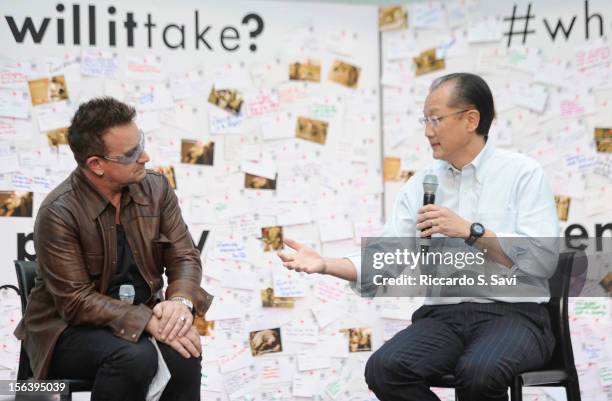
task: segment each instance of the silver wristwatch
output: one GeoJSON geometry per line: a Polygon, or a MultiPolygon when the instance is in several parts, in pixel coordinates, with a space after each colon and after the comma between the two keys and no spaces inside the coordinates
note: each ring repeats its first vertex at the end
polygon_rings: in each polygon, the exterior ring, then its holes
{"type": "Polygon", "coordinates": [[[173,297],[169,300],[180,303],[184,305],[192,312],[193,312],[193,305],[192,301],[186,298],[178,296],[174,297],[173,297]]]}

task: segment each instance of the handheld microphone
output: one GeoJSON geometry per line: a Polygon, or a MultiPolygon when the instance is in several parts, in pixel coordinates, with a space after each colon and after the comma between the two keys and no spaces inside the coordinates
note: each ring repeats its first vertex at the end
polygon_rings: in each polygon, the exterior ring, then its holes
{"type": "MultiPolygon", "coordinates": [[[[424,177],[423,182],[423,188],[424,192],[423,199],[423,206],[431,204],[435,204],[435,195],[438,185],[438,177],[434,174],[429,174],[424,177]]],[[[426,252],[429,250],[431,243],[431,236],[428,236],[421,239],[421,251],[426,252]]]]}
{"type": "Polygon", "coordinates": [[[120,286],[119,293],[119,297],[121,301],[124,301],[133,304],[135,295],[135,289],[133,285],[129,284],[125,284],[120,286]]]}

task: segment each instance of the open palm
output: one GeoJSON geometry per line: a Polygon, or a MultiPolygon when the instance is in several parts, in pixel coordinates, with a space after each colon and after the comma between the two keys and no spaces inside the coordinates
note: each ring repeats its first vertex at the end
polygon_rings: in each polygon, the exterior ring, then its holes
{"type": "Polygon", "coordinates": [[[299,272],[314,273],[324,273],[326,267],[324,258],[313,249],[307,246],[285,237],[284,243],[297,252],[289,255],[281,252],[277,253],[286,268],[299,272]]]}

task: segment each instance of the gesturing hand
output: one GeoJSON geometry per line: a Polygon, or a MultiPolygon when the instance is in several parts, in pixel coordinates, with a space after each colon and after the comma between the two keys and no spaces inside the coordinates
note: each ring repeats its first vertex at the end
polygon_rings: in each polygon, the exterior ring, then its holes
{"type": "Polygon", "coordinates": [[[419,210],[416,228],[421,230],[421,237],[429,236],[435,233],[443,234],[449,237],[466,239],[470,233],[470,227],[471,223],[456,214],[448,208],[431,204],[423,207],[419,210]]]}
{"type": "Polygon", "coordinates": [[[285,254],[281,252],[276,253],[283,262],[283,266],[291,270],[294,270],[298,272],[315,273],[325,273],[326,269],[325,259],[313,249],[307,246],[285,237],[284,243],[297,252],[293,254],[285,254]]]}

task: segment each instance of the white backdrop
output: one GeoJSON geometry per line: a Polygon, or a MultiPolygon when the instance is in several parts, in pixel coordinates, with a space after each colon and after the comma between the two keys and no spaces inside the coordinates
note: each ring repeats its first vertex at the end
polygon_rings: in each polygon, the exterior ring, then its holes
{"type": "MultiPolygon", "coordinates": [[[[406,326],[420,299],[360,299],[336,278],[286,274],[272,252],[264,251],[262,227],[282,226],[284,236],[303,241],[330,256],[340,256],[357,247],[361,236],[375,234],[381,223],[383,191],[379,107],[379,78],[382,73],[384,124],[384,156],[401,158],[401,170],[413,171],[429,163],[429,151],[417,122],[430,81],[438,75],[460,70],[481,72],[492,85],[499,113],[494,139],[503,141],[499,145],[535,154],[554,178],[556,193],[572,197],[568,223],[581,223],[592,237],[595,223],[611,223],[609,174],[602,173],[606,155],[598,153],[587,161],[565,153],[575,141],[592,150],[592,128],[610,125],[609,42],[598,43],[599,21],[591,19],[589,40],[585,40],[584,3],[538,1],[532,7],[534,35],[528,35],[526,47],[516,35],[508,54],[505,33],[513,5],[471,1],[412,3],[406,7],[410,16],[409,30],[383,34],[383,62],[380,67],[376,7],[272,2],[235,2],[223,7],[217,2],[183,1],[170,6],[165,2],[96,3],[96,46],[89,46],[88,3],[80,3],[80,45],[73,45],[73,2],[58,11],[55,3],[31,2],[26,5],[1,0],[3,15],[12,17],[19,30],[28,16],[38,31],[45,17],[50,19],[40,44],[33,44],[30,34],[21,45],[16,43],[6,17],[1,22],[0,112],[9,115],[0,118],[0,191],[33,191],[35,213],[46,192],[67,175],[74,164],[66,146],[49,147],[45,131],[62,127],[76,104],[104,93],[136,105],[153,166],[174,166],[180,204],[197,244],[209,232],[203,247],[204,286],[217,296],[207,319],[216,321],[211,335],[204,337],[203,398],[209,400],[373,399],[363,382],[363,366],[371,351],[349,352],[348,333],[360,327],[371,331],[371,350],[406,326]],[[28,80],[64,75],[70,100],[32,107],[28,80]],[[181,164],[181,139],[215,141],[213,166],[181,164]],[[446,69],[415,78],[412,58],[426,48],[446,47],[446,69]],[[245,100],[240,118],[206,102],[213,84],[218,89],[239,89],[245,100]],[[254,357],[249,347],[250,332],[279,328],[283,351],[254,357]],[[296,137],[296,120],[303,116],[329,123],[325,145],[296,137]],[[289,64],[310,59],[320,62],[320,83],[288,80],[289,64]],[[330,69],[337,60],[361,67],[356,89],[329,81],[330,69]],[[260,290],[273,286],[278,294],[295,296],[294,308],[262,307],[260,290]],[[185,49],[170,49],[163,43],[163,30],[168,24],[185,25],[185,49]],[[577,15],[569,40],[551,41],[542,20],[546,18],[553,28],[561,17],[567,27],[573,15],[577,15]],[[277,178],[275,191],[244,188],[245,173],[277,178]],[[220,34],[226,26],[235,27],[241,39],[225,39],[226,47],[239,46],[235,52],[222,48],[220,34]],[[251,40],[256,22],[240,23],[248,13],[257,13],[265,23],[263,31],[251,40]],[[126,13],[131,11],[135,22],[133,47],[127,46],[126,13]],[[195,13],[197,9],[200,32],[211,25],[204,37],[213,50],[200,41],[196,50],[195,13]],[[116,21],[116,47],[108,46],[109,22],[116,21]],[[151,49],[148,45],[147,14],[151,14],[151,49]],[[64,26],[64,45],[58,45],[58,27],[64,26]],[[565,61],[587,63],[584,71],[565,61]],[[566,125],[568,142],[558,142],[566,125]],[[577,93],[587,104],[571,103],[577,93]],[[559,100],[567,92],[564,114],[559,100]],[[558,58],[564,68],[554,68],[558,58]]],[[[605,400],[612,354],[609,349],[610,303],[597,301],[574,303],[572,316],[575,350],[583,380],[584,400],[605,400]]],[[[0,283],[14,282],[12,259],[33,253],[32,241],[26,241],[34,218],[0,217],[5,270],[0,270],[0,283]],[[20,234],[25,247],[18,251],[20,234]]],[[[16,364],[10,326],[15,324],[15,312],[7,318],[1,342],[14,352],[0,352],[0,365],[8,377],[16,364]]],[[[612,29],[610,4],[604,1],[589,1],[590,13],[600,13],[605,35],[612,29]]],[[[386,182],[383,189],[387,205],[392,201],[402,182],[386,182]]],[[[553,391],[536,390],[528,399],[564,398],[553,391]]],[[[179,43],[179,28],[167,29],[167,42],[179,43]]],[[[527,2],[517,3],[517,14],[526,13],[527,2]]],[[[438,391],[443,400],[453,399],[451,391],[438,391]]],[[[236,35],[230,28],[224,36],[236,35]]]]}
{"type": "MultiPolygon", "coordinates": [[[[109,95],[137,106],[138,123],[145,133],[152,166],[173,166],[182,211],[196,242],[201,244],[204,269],[203,286],[217,297],[206,318],[216,321],[210,335],[202,337],[204,347],[203,398],[225,400],[282,398],[367,394],[361,373],[369,351],[349,354],[348,329],[369,326],[370,319],[361,310],[372,311],[372,305],[354,296],[346,284],[329,278],[288,274],[262,237],[273,227],[282,227],[283,235],[306,243],[327,254],[342,255],[357,248],[362,234],[380,226],[382,211],[382,192],[377,11],[375,7],[267,2],[232,2],[230,7],[213,1],[95,3],[96,45],[90,46],[89,3],[80,3],[80,45],[74,45],[74,3],[64,4],[64,10],[44,1],[19,4],[2,0],[4,18],[1,23],[0,108],[0,191],[33,192],[33,217],[0,217],[2,265],[0,283],[15,283],[12,260],[34,254],[31,240],[19,252],[18,239],[31,233],[37,208],[47,192],[68,175],[75,164],[66,145],[48,146],[47,131],[66,126],[77,104],[96,96],[109,95]],[[282,349],[256,357],[248,345],[251,331],[279,329],[282,349]],[[182,163],[182,140],[214,142],[213,158],[203,165],[182,163]],[[208,102],[211,87],[240,91],[244,100],[238,116],[208,102]],[[36,80],[54,77],[65,84],[69,99],[33,106],[31,100],[47,96],[48,88],[36,80]],[[293,307],[262,307],[261,291],[271,286],[277,296],[293,296],[293,307]],[[318,119],[318,127],[327,124],[326,136],[317,131],[297,137],[298,118],[318,119]],[[276,190],[245,188],[247,173],[274,180],[276,190]],[[299,74],[311,81],[289,79],[289,65],[297,62],[308,65],[299,74]],[[241,22],[251,12],[260,16],[264,30],[253,39],[249,33],[257,29],[257,20],[241,22]],[[186,48],[169,49],[163,42],[164,29],[170,44],[180,43],[183,28],[186,48]],[[358,68],[358,80],[349,77],[351,68],[334,70],[339,61],[358,68]],[[196,10],[199,28],[212,51],[201,40],[195,49],[196,10]],[[27,17],[37,34],[26,34],[22,44],[14,38],[23,36],[27,17]],[[137,25],[129,47],[128,11],[137,25]],[[110,21],[116,24],[116,46],[109,46],[110,21]],[[146,24],[150,24],[152,47],[148,47],[149,33],[146,24]],[[38,45],[32,41],[40,33],[38,45]]],[[[8,350],[1,363],[9,377],[17,362],[8,350]]],[[[17,350],[9,332],[16,322],[9,322],[2,337],[7,349],[17,350]]]]}
{"type": "MultiPolygon", "coordinates": [[[[389,215],[395,195],[404,184],[399,177],[402,171],[415,171],[431,163],[431,150],[418,122],[429,86],[436,77],[453,72],[473,72],[483,76],[493,91],[497,112],[490,139],[498,146],[527,154],[542,164],[557,196],[569,197],[569,213],[560,223],[563,237],[571,224],[581,225],[590,237],[596,236],[596,226],[607,227],[604,236],[612,237],[612,153],[597,150],[594,135],[594,128],[612,126],[612,47],[609,39],[612,32],[612,4],[608,1],[524,1],[508,2],[468,1],[420,2],[408,4],[409,28],[382,34],[383,136],[388,178],[385,184],[385,215],[389,215]],[[413,58],[428,49],[435,49],[438,58],[444,60],[444,68],[417,76],[413,58]],[[510,19],[516,4],[516,17],[525,16],[531,6],[529,24],[525,30],[525,19],[515,19],[511,40],[504,34],[510,31],[510,19]],[[563,25],[552,38],[560,20],[563,25]],[[523,30],[531,32],[527,33],[523,44],[523,30]],[[390,166],[399,166],[399,173],[390,166]]],[[[611,328],[612,302],[607,298],[587,299],[570,299],[572,337],[584,400],[612,400],[610,373],[612,353],[608,336],[611,328]]],[[[565,399],[562,390],[535,390],[529,399],[565,399]]],[[[580,234],[579,229],[574,229],[573,235],[580,234]]]]}

